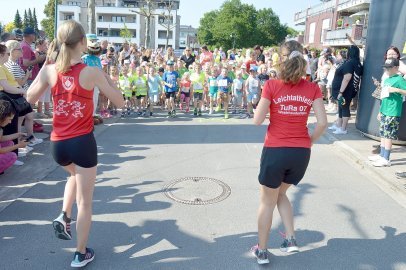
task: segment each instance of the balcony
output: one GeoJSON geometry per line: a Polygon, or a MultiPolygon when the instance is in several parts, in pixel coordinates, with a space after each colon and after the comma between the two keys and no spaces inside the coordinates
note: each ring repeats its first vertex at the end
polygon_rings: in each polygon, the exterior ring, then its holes
{"type": "Polygon", "coordinates": [[[58,5],[58,12],[69,13],[81,13],[81,8],[80,6],[64,5],[58,5]]]}
{"type": "MultiPolygon", "coordinates": [[[[109,28],[120,29],[124,28],[124,23],[122,22],[108,22],[102,21],[104,22],[97,21],[96,24],[97,27],[100,28],[109,28]]],[[[128,23],[126,22],[125,24],[127,28],[131,30],[132,29],[139,29],[139,24],[137,23],[128,23]]]]}
{"type": "Polygon", "coordinates": [[[130,9],[131,8],[123,7],[112,7],[100,6],[96,6],[95,8],[96,16],[100,14],[101,15],[106,14],[125,15],[130,15],[134,16],[135,13],[131,12],[130,9]]]}
{"type": "Polygon", "coordinates": [[[367,34],[367,28],[362,26],[363,25],[354,25],[351,27],[346,28],[342,29],[332,30],[327,30],[325,34],[325,40],[323,43],[324,46],[350,46],[351,44],[349,40],[348,40],[346,36],[349,35],[354,42],[358,45],[362,45],[364,42],[366,38],[367,34]]]}
{"type": "Polygon", "coordinates": [[[336,1],[332,0],[334,1],[324,2],[319,4],[311,7],[309,8],[296,13],[294,19],[295,25],[304,25],[307,17],[313,16],[326,12],[332,11],[335,7],[336,1]]]}
{"type": "Polygon", "coordinates": [[[337,8],[338,13],[339,12],[344,12],[353,13],[358,12],[361,10],[369,10],[369,5],[370,7],[371,0],[339,0],[337,8]]]}

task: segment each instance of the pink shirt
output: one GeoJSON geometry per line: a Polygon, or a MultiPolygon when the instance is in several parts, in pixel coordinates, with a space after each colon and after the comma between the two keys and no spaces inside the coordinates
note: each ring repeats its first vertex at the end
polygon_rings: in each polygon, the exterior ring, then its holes
{"type": "MultiPolygon", "coordinates": [[[[21,59],[20,60],[20,65],[24,71],[26,71],[28,67],[23,65],[23,59],[31,61],[36,59],[35,53],[34,52],[29,44],[23,40],[21,43],[22,53],[23,55],[21,59]]],[[[33,64],[32,75],[29,79],[30,80],[34,80],[38,74],[39,72],[39,68],[38,64],[35,64],[34,66],[33,64]]]]}

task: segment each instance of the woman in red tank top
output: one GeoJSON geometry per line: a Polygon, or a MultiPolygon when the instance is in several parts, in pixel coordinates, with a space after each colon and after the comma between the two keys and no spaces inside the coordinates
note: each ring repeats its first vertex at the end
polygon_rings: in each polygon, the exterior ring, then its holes
{"type": "Polygon", "coordinates": [[[261,198],[258,213],[258,245],[254,246],[252,250],[259,264],[269,263],[269,257],[267,246],[275,206],[277,206],[284,225],[286,233],[280,250],[284,252],[293,252],[298,251],[294,233],[293,216],[292,207],[286,193],[291,185],[297,185],[304,176],[309,162],[311,145],[321,136],[327,125],[327,120],[321,92],[318,86],[303,79],[306,74],[307,63],[302,54],[303,48],[297,41],[288,41],[281,46],[282,62],[280,68],[280,80],[271,80],[266,82],[262,92],[262,96],[254,116],[255,125],[261,125],[264,121],[268,112],[270,121],[263,148],[258,179],[261,185],[261,198]],[[307,123],[309,114],[312,107],[316,115],[317,125],[312,135],[308,134],[307,123]]]}
{"type": "Polygon", "coordinates": [[[72,238],[70,229],[72,206],[76,199],[78,211],[77,218],[77,248],[70,266],[75,267],[83,267],[94,259],[94,251],[87,247],[87,243],[91,224],[93,191],[96,177],[97,157],[97,146],[93,134],[93,90],[95,86],[118,107],[124,107],[124,101],[122,95],[108,75],[96,68],[84,65],[81,61],[82,52],[86,51],[87,41],[83,27],[76,21],[71,20],[64,23],[58,28],[57,41],[59,51],[55,64],[48,64],[43,67],[28,91],[28,101],[34,104],[50,85],[52,90],[54,114],[53,119],[53,130],[51,136],[51,150],[54,158],[70,175],[66,184],[63,203],[62,212],[53,222],[55,233],[58,238],[68,240],[72,238]]]}

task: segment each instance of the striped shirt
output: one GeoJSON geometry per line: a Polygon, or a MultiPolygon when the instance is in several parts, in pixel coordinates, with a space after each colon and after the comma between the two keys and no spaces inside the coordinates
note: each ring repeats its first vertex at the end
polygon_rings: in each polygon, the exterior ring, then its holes
{"type": "MultiPolygon", "coordinates": [[[[22,79],[25,77],[25,73],[24,71],[18,63],[11,61],[13,60],[8,60],[4,65],[13,75],[15,79],[22,79]]],[[[29,87],[28,83],[26,82],[22,87],[23,89],[27,91],[29,87]]]]}

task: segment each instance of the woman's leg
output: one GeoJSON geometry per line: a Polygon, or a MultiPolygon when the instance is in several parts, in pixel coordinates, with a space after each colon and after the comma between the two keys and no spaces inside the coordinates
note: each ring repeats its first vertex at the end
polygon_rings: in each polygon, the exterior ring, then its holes
{"type": "Polygon", "coordinates": [[[76,184],[77,189],[76,198],[78,210],[76,229],[77,231],[77,251],[83,254],[86,252],[86,248],[90,229],[91,225],[92,215],[92,206],[93,194],[96,176],[96,171],[97,167],[88,168],[84,168],[76,165],[75,169],[76,173],[76,184]]]}
{"type": "MultiPolygon", "coordinates": [[[[28,136],[33,135],[33,131],[34,117],[34,112],[32,112],[27,114],[22,118],[25,118],[25,128],[27,132],[28,136]]],[[[21,126],[20,127],[21,129],[21,126]]]]}
{"type": "Polygon", "coordinates": [[[259,249],[263,250],[267,248],[267,244],[272,223],[273,213],[275,207],[277,203],[278,198],[279,188],[275,189],[269,188],[265,186],[261,186],[261,192],[260,205],[258,211],[258,239],[259,249]]]}
{"type": "Polygon", "coordinates": [[[282,183],[280,187],[278,197],[277,204],[278,210],[279,212],[285,228],[286,238],[289,239],[294,236],[294,230],[293,213],[291,204],[286,194],[286,192],[291,185],[291,184],[282,183]]]}
{"type": "Polygon", "coordinates": [[[69,164],[71,165],[65,166],[62,168],[71,174],[70,175],[65,185],[64,196],[63,202],[62,211],[65,212],[67,217],[71,219],[72,208],[75,201],[76,195],[77,186],[76,183],[76,176],[75,165],[73,164],[69,164]]]}

